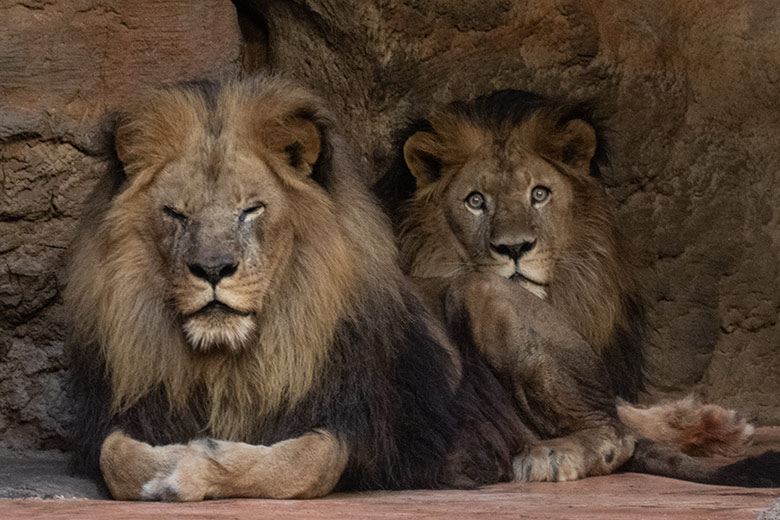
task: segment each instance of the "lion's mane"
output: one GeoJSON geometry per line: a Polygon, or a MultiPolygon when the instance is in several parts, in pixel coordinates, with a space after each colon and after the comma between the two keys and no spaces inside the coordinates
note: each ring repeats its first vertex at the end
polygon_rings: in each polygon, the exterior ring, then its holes
{"type": "MultiPolygon", "coordinates": [[[[204,436],[267,445],[318,428],[329,428],[344,436],[351,456],[341,484],[359,488],[436,486],[448,484],[442,468],[457,436],[459,415],[482,415],[475,396],[467,392],[452,404],[459,375],[442,344],[446,337],[405,284],[387,223],[358,177],[346,143],[339,136],[336,123],[315,97],[279,79],[263,77],[251,81],[175,86],[146,95],[117,117],[116,146],[123,163],[116,161],[115,175],[99,186],[72,255],[66,297],[72,324],[70,346],[76,414],[74,440],[88,469],[96,470],[100,444],[110,431],[119,427],[134,438],[155,444],[182,442],[204,436]],[[293,260],[283,275],[273,280],[266,294],[257,337],[240,352],[201,352],[191,347],[165,291],[167,268],[156,255],[152,219],[136,201],[154,181],[158,166],[181,155],[179,146],[200,132],[216,138],[237,130],[230,145],[249,148],[285,133],[292,119],[313,123],[319,135],[319,155],[307,180],[281,182],[293,208],[286,217],[294,230],[293,260]]],[[[510,433],[496,436],[488,458],[504,457],[486,466],[507,468],[512,449],[502,444],[513,436],[510,418],[504,428],[510,433]]],[[[267,160],[270,165],[300,162],[299,146],[289,146],[267,160]]],[[[206,157],[201,167],[209,168],[214,158],[206,157]]]]}

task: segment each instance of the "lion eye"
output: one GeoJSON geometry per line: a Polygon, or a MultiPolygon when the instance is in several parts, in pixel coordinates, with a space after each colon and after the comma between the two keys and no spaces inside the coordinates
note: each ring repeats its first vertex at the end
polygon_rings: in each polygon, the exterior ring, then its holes
{"type": "Polygon", "coordinates": [[[185,214],[167,205],[163,207],[163,212],[170,217],[180,221],[181,222],[187,222],[188,218],[185,214]]]}
{"type": "Polygon", "coordinates": [[[467,207],[472,210],[484,210],[485,206],[485,202],[484,197],[480,192],[474,191],[469,194],[465,200],[467,207]]]}
{"type": "Polygon", "coordinates": [[[251,220],[259,216],[263,213],[265,209],[265,205],[261,203],[258,203],[247,208],[242,211],[239,217],[239,222],[242,223],[247,220],[251,220]]]}
{"type": "Polygon", "coordinates": [[[551,189],[541,185],[537,185],[539,186],[534,187],[531,193],[531,202],[534,204],[539,204],[547,201],[551,193],[551,189]]]}

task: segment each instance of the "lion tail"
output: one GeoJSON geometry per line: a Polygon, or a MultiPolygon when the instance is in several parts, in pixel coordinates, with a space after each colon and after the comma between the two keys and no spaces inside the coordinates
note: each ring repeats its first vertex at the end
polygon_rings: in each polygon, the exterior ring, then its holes
{"type": "Polygon", "coordinates": [[[758,456],[748,458],[726,466],[715,468],[703,461],[682,453],[678,447],[669,444],[648,439],[639,439],[634,454],[620,469],[624,471],[651,474],[707,484],[747,487],[780,487],[780,451],[768,451],[758,456]]]}
{"type": "Polygon", "coordinates": [[[681,399],[660,402],[649,406],[641,406],[622,401],[618,401],[618,412],[621,422],[631,428],[638,436],[675,445],[688,455],[701,456],[719,455],[728,456],[741,456],[752,441],[756,429],[734,411],[712,404],[703,404],[691,395],[681,399]]]}

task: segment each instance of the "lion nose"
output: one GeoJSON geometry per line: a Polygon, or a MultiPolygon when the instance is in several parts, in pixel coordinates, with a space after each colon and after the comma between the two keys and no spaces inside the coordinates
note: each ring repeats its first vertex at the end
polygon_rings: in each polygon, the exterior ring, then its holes
{"type": "Polygon", "coordinates": [[[237,272],[238,264],[232,254],[215,254],[202,257],[187,265],[191,273],[198,278],[208,281],[214,288],[223,279],[231,276],[237,272]]]}
{"type": "Polygon", "coordinates": [[[500,255],[509,257],[514,261],[518,260],[529,251],[533,249],[537,242],[535,238],[533,241],[523,241],[518,243],[508,244],[497,244],[491,243],[490,246],[494,252],[500,255]]]}

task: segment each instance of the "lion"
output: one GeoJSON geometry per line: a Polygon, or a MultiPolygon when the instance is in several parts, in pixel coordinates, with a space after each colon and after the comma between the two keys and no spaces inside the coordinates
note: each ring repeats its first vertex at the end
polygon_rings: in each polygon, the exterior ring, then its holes
{"type": "Polygon", "coordinates": [[[606,160],[603,130],[588,106],[558,103],[528,92],[507,89],[466,102],[456,102],[411,125],[404,135],[401,155],[375,189],[398,224],[402,262],[407,273],[419,279],[451,278],[466,272],[486,272],[510,280],[544,300],[564,316],[603,361],[611,387],[621,400],[618,410],[623,422],[645,437],[675,443],[691,454],[739,455],[751,441],[754,428],[734,412],[714,405],[703,405],[691,397],[644,408],[633,404],[644,387],[644,358],[641,346],[646,324],[644,291],[636,276],[631,257],[617,229],[611,205],[599,181],[600,167],[606,160]]]}
{"type": "MultiPolygon", "coordinates": [[[[583,459],[589,474],[612,471],[635,453],[635,442],[614,415],[614,397],[607,386],[577,384],[577,373],[587,382],[598,377],[601,367],[596,356],[559,355],[585,350],[583,340],[548,323],[559,319],[543,306],[528,326],[517,321],[507,306],[507,330],[526,337],[523,348],[534,352],[528,374],[571,379],[530,394],[524,416],[479,350],[481,337],[470,330],[455,338],[402,273],[389,224],[361,180],[347,142],[340,136],[337,123],[317,97],[281,79],[261,75],[247,80],[172,86],[143,95],[118,114],[115,135],[117,173],[96,190],[94,205],[73,248],[65,297],[70,310],[72,395],[76,405],[73,438],[81,466],[101,480],[115,499],[188,501],[226,497],[313,498],[338,490],[469,487],[511,479],[520,472],[527,481],[579,478],[583,459]],[[536,430],[548,420],[548,409],[566,413],[576,428],[593,425],[603,437],[565,443],[569,451],[555,451],[555,439],[541,439],[536,430]],[[554,401],[563,385],[569,397],[562,408],[554,401]]],[[[444,301],[453,317],[471,308],[494,282],[476,275],[451,283],[444,301]]],[[[668,471],[671,459],[660,450],[647,459],[668,471]]],[[[686,471],[689,478],[723,480],[719,473],[686,471]]],[[[737,483],[753,482],[742,468],[728,474],[737,483]]]]}
{"type": "Polygon", "coordinates": [[[462,360],[441,325],[430,316],[400,270],[390,227],[363,182],[334,120],[315,95],[271,76],[217,84],[190,84],[165,88],[143,95],[118,114],[114,140],[118,174],[96,190],[94,205],[74,246],[65,297],[71,316],[72,393],[77,407],[73,437],[80,467],[104,482],[113,498],[186,501],[225,497],[316,498],[337,489],[357,489],[471,486],[510,478],[512,456],[523,448],[525,431],[507,398],[482,403],[473,388],[493,394],[501,387],[489,370],[462,360]]]}

